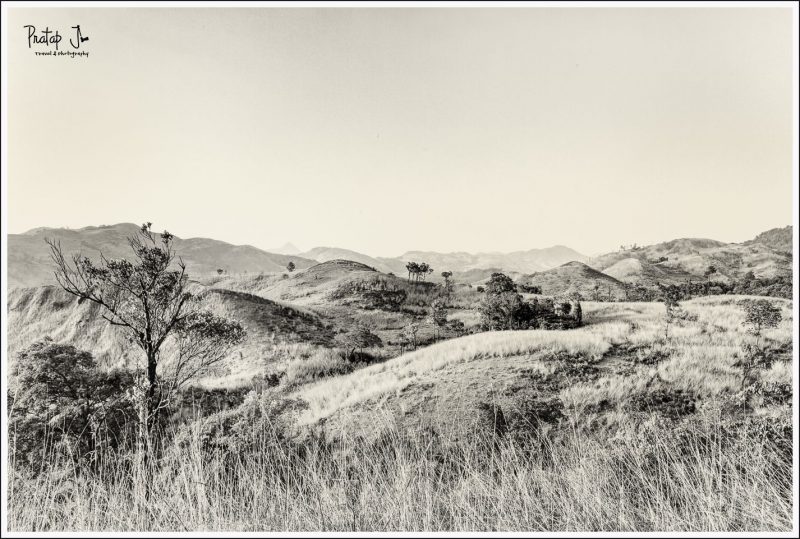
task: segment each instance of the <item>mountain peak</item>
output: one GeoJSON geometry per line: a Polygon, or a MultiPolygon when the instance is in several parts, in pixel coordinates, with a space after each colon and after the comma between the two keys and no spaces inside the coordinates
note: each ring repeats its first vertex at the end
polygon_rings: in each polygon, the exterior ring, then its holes
{"type": "Polygon", "coordinates": [[[297,255],[301,253],[300,249],[290,242],[287,242],[280,247],[271,249],[267,249],[267,251],[278,254],[289,255],[297,255]]]}

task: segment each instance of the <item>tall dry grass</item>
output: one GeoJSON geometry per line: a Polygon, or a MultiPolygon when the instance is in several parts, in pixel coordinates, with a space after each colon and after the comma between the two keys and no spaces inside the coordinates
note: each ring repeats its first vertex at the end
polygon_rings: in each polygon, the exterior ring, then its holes
{"type": "MultiPolygon", "coordinates": [[[[306,421],[322,418],[337,410],[401,388],[426,373],[479,358],[515,357],[562,351],[599,359],[616,344],[655,346],[671,350],[670,358],[657,365],[642,367],[632,376],[606,374],[594,383],[575,383],[558,394],[570,411],[567,424],[545,436],[532,431],[489,440],[487,435],[448,441],[426,430],[402,431],[389,423],[374,426],[378,441],[368,443],[352,433],[334,444],[315,438],[293,443],[259,422],[242,422],[244,436],[222,449],[209,448],[200,420],[190,424],[145,471],[134,454],[103,455],[97,469],[79,466],[53,452],[50,471],[32,476],[11,462],[8,489],[8,526],[13,531],[650,531],[786,531],[792,529],[792,464],[785,431],[777,438],[740,425],[722,410],[725,395],[740,384],[733,362],[742,343],[749,339],[736,304],[705,299],[682,303],[693,318],[671,329],[669,342],[659,343],[663,333],[662,304],[586,304],[587,327],[574,331],[484,333],[442,343],[320,383],[307,384],[299,394],[308,404],[306,421]],[[719,408],[702,406],[690,420],[659,423],[654,415],[639,417],[622,407],[604,424],[615,429],[594,432],[580,421],[582,408],[605,401],[622,405],[628,395],[643,392],[655,373],[672,387],[694,390],[704,404],[720,401],[719,408]]],[[[784,321],[767,335],[774,345],[792,344],[790,302],[783,302],[784,321]]],[[[753,419],[758,425],[787,424],[790,410],[762,409],[753,419]]],[[[762,374],[764,381],[791,382],[793,373],[789,362],[778,362],[762,374]]],[[[328,362],[309,357],[296,364],[298,380],[329,368],[328,362]]]]}
{"type": "Polygon", "coordinates": [[[225,453],[203,450],[198,430],[182,444],[172,445],[158,464],[151,465],[152,486],[147,494],[135,457],[110,458],[95,472],[68,465],[35,478],[26,478],[10,469],[8,527],[15,531],[439,531],[773,531],[791,529],[791,464],[781,458],[775,447],[741,432],[732,439],[719,435],[717,424],[700,422],[677,437],[672,429],[658,426],[605,441],[571,431],[557,441],[533,438],[527,440],[474,438],[470,443],[449,445],[433,436],[408,437],[388,430],[377,444],[366,446],[352,436],[336,444],[306,442],[302,447],[280,441],[266,430],[256,434],[241,451],[225,453]]]}

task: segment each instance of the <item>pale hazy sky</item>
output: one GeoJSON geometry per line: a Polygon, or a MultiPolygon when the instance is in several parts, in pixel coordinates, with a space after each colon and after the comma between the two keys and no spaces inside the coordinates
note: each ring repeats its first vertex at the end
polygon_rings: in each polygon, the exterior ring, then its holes
{"type": "Polygon", "coordinates": [[[622,243],[651,243],[685,236],[740,241],[792,221],[792,13],[790,9],[534,9],[9,9],[7,25],[9,71],[8,222],[12,234],[40,226],[80,226],[149,221],[182,237],[203,236],[270,249],[290,240],[305,250],[318,245],[338,246],[390,257],[411,249],[450,251],[507,251],[564,244],[589,254],[612,250],[622,243]],[[26,24],[61,29],[60,50],[69,50],[70,27],[80,23],[88,58],[38,57],[28,47],[26,24]]]}

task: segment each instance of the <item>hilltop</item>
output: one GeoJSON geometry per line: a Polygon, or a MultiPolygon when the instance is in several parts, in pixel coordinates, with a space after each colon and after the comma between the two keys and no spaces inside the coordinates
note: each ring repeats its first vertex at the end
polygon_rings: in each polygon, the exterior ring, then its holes
{"type": "Polygon", "coordinates": [[[530,285],[541,286],[542,294],[556,296],[578,291],[583,298],[591,299],[600,294],[605,298],[610,297],[618,299],[624,297],[623,287],[620,281],[606,273],[600,272],[581,262],[573,261],[549,270],[518,278],[518,282],[530,285]]]}
{"type": "Polygon", "coordinates": [[[791,225],[781,228],[776,228],[763,232],[750,241],[744,243],[757,243],[768,247],[777,251],[792,253],[793,249],[793,230],[791,225]]]}
{"type": "Polygon", "coordinates": [[[295,256],[300,255],[301,251],[293,244],[287,241],[283,246],[276,248],[266,249],[266,251],[273,253],[287,255],[295,256]]]}
{"type": "Polygon", "coordinates": [[[327,262],[333,260],[349,260],[357,262],[386,273],[393,272],[405,272],[405,262],[394,259],[385,259],[372,257],[352,250],[332,247],[316,247],[299,255],[302,257],[320,262],[327,262]]]}

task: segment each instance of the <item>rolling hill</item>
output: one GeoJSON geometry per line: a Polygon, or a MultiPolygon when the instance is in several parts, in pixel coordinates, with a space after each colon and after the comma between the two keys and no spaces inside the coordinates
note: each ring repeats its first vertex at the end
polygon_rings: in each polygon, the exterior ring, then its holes
{"type": "Polygon", "coordinates": [[[352,260],[336,259],[313,265],[305,269],[295,271],[284,278],[283,274],[263,275],[227,275],[210,277],[203,283],[213,287],[245,292],[276,301],[288,301],[298,305],[329,305],[328,297],[335,288],[344,282],[354,279],[366,279],[381,274],[371,267],[352,260]]]}
{"type": "Polygon", "coordinates": [[[726,243],[708,239],[683,238],[652,245],[622,250],[595,257],[586,263],[593,268],[626,281],[652,285],[658,282],[670,282],[708,279],[725,281],[740,279],[748,272],[752,271],[756,277],[770,277],[791,275],[792,257],[789,252],[777,250],[761,241],[752,240],[744,243],[726,243]],[[716,271],[709,276],[705,274],[712,265],[716,271]]]}
{"type": "Polygon", "coordinates": [[[601,293],[603,297],[611,296],[618,299],[624,297],[623,285],[620,281],[609,275],[598,271],[583,263],[575,261],[566,263],[556,268],[520,277],[517,282],[525,284],[540,286],[544,295],[558,296],[573,292],[578,292],[585,298],[590,299],[601,293]]]}
{"type": "Polygon", "coordinates": [[[757,243],[768,247],[777,251],[792,253],[793,249],[793,231],[792,226],[788,226],[781,228],[777,228],[771,229],[760,234],[753,239],[746,243],[750,244],[757,243]]]}
{"type": "MultiPolygon", "coordinates": [[[[61,242],[65,254],[79,252],[96,260],[101,252],[108,258],[126,258],[132,253],[126,239],[136,233],[139,227],[128,222],[114,225],[73,229],[37,228],[22,234],[8,234],[8,288],[55,284],[49,248],[44,238],[51,238],[61,242]]],[[[182,239],[176,236],[174,244],[177,253],[187,265],[187,270],[192,277],[213,273],[222,268],[226,273],[283,272],[290,260],[299,268],[309,267],[316,262],[301,257],[270,253],[248,245],[240,246],[206,238],[196,238],[182,239]]]]}
{"type": "Polygon", "coordinates": [[[586,262],[587,257],[570,248],[560,245],[552,247],[507,253],[481,253],[473,254],[464,252],[448,253],[440,253],[428,251],[410,251],[397,258],[404,261],[411,260],[428,262],[434,268],[437,274],[441,270],[463,272],[474,269],[502,268],[506,272],[530,273],[550,269],[572,261],[586,262]]]}
{"type": "MultiPolygon", "coordinates": [[[[298,417],[299,434],[323,425],[331,435],[359,434],[372,441],[386,430],[421,433],[432,427],[443,440],[454,441],[474,428],[492,429],[491,409],[501,410],[510,427],[532,417],[545,418],[548,410],[559,409],[574,420],[605,429],[612,428],[626,402],[649,392],[687,390],[700,401],[735,390],[740,380],[729,348],[747,337],[741,322],[742,314],[729,298],[714,297],[686,301],[681,304],[693,317],[676,330],[675,342],[665,349],[659,340],[663,322],[663,306],[656,303],[586,303],[584,314],[586,324],[579,329],[563,331],[541,330],[488,332],[445,341],[348,374],[316,382],[291,390],[287,397],[307,403],[298,417]],[[641,359],[662,351],[657,367],[641,359]],[[700,347],[705,353],[699,357],[694,351],[700,347]]],[[[770,331],[770,340],[782,349],[791,345],[791,301],[769,298],[784,314],[779,327],[770,331]]],[[[790,354],[784,353],[770,376],[791,383],[790,354]]]]}
{"type": "MultiPolygon", "coordinates": [[[[90,351],[103,367],[133,367],[142,356],[139,350],[126,344],[123,331],[118,331],[101,318],[101,309],[91,302],[78,302],[77,298],[54,286],[10,289],[8,299],[8,353],[12,361],[18,351],[45,337],[90,351]]],[[[328,322],[312,311],[270,300],[248,293],[194,285],[193,292],[197,294],[204,307],[240,322],[247,332],[247,340],[224,362],[228,372],[222,376],[245,377],[261,371],[276,343],[330,346],[334,334],[328,322]]]]}
{"type": "Polygon", "coordinates": [[[656,282],[664,284],[678,284],[686,281],[686,279],[692,277],[690,274],[675,268],[665,267],[659,264],[653,264],[640,258],[631,257],[620,260],[611,266],[605,269],[603,273],[612,277],[622,282],[640,284],[651,284],[656,282]]]}
{"type": "Polygon", "coordinates": [[[395,259],[376,258],[362,253],[346,249],[330,247],[316,247],[299,255],[305,258],[313,260],[321,263],[336,260],[348,260],[355,261],[385,273],[394,272],[394,273],[405,272],[405,263],[395,259]]]}
{"type": "Polygon", "coordinates": [[[528,273],[549,269],[570,261],[586,261],[587,257],[565,246],[554,247],[507,253],[469,253],[465,252],[443,253],[431,251],[409,251],[398,257],[391,258],[383,257],[374,257],[346,249],[326,247],[317,247],[300,254],[300,256],[323,262],[336,259],[346,259],[356,261],[374,268],[381,272],[402,275],[406,273],[406,263],[410,261],[425,262],[435,269],[430,279],[434,281],[441,281],[440,272],[451,271],[455,276],[462,275],[470,282],[476,282],[486,278],[494,271],[502,271],[508,273],[528,273]],[[486,276],[473,279],[475,271],[482,272],[486,276]]]}

